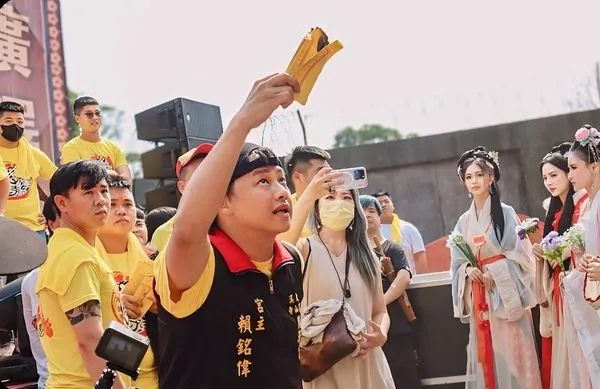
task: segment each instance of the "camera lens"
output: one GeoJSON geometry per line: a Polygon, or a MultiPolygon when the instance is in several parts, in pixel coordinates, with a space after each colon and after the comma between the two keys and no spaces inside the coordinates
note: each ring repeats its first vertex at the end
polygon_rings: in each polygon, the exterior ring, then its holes
{"type": "Polygon", "coordinates": [[[365,178],[365,172],[362,170],[355,170],[354,173],[354,179],[357,180],[361,180],[365,178]]]}

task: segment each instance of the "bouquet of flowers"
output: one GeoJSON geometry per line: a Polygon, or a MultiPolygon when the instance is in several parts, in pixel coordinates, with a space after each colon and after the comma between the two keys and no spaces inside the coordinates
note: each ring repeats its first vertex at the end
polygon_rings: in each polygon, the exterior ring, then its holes
{"type": "Polygon", "coordinates": [[[577,223],[572,226],[566,231],[563,234],[562,239],[567,250],[577,251],[581,252],[585,251],[585,243],[584,239],[585,229],[581,223],[577,223]]]}
{"type": "Polygon", "coordinates": [[[450,248],[455,247],[466,257],[470,264],[474,267],[478,267],[477,260],[470,247],[466,241],[465,241],[463,236],[459,232],[453,231],[448,237],[446,247],[450,248]]]}
{"type": "Polygon", "coordinates": [[[520,224],[516,226],[516,232],[520,240],[524,240],[528,235],[528,234],[532,234],[536,232],[539,228],[539,224],[540,220],[537,218],[528,218],[520,224]]]}
{"type": "Polygon", "coordinates": [[[565,271],[563,260],[563,253],[566,246],[563,240],[556,231],[552,231],[544,237],[541,243],[542,251],[543,249],[544,256],[549,262],[553,261],[557,262],[563,271],[565,271]]]}

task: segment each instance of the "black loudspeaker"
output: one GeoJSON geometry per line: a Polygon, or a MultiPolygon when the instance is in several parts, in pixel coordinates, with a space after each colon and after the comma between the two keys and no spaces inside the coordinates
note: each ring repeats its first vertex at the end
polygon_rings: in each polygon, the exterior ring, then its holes
{"type": "Polygon", "coordinates": [[[219,107],[183,98],[177,98],[142,112],[135,115],[135,119],[138,135],[138,139],[157,142],[172,139],[183,140],[193,147],[206,142],[215,143],[223,131],[219,107]]]}
{"type": "Polygon", "coordinates": [[[173,178],[175,175],[175,167],[178,157],[182,154],[180,145],[175,142],[170,142],[142,154],[141,156],[141,160],[144,178],[149,179],[158,179],[173,178]]]}
{"type": "Polygon", "coordinates": [[[146,205],[145,207],[147,211],[163,206],[167,206],[177,208],[181,196],[177,188],[176,182],[168,185],[161,186],[153,190],[149,191],[145,193],[146,205]]]}
{"type": "Polygon", "coordinates": [[[156,142],[157,147],[141,155],[143,175],[145,179],[159,179],[155,183],[154,188],[150,189],[151,184],[145,184],[143,200],[141,194],[134,195],[139,203],[143,203],[145,209],[150,210],[160,206],[170,206],[177,207],[180,196],[175,184],[162,182],[166,179],[177,180],[175,170],[177,159],[185,152],[203,143],[216,143],[223,131],[219,107],[182,98],[177,98],[139,113],[135,115],[138,139],[156,142]],[[164,144],[158,146],[158,142],[164,144]]]}

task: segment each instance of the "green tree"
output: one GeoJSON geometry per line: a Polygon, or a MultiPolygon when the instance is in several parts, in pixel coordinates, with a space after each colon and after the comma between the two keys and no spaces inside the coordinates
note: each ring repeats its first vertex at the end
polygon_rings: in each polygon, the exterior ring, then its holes
{"type": "MultiPolygon", "coordinates": [[[[101,103],[100,108],[103,114],[102,136],[112,140],[121,140],[123,131],[123,125],[124,111],[121,110],[113,106],[101,103]]],[[[70,119],[71,127],[71,137],[79,136],[79,127],[75,121],[74,114],[71,109],[71,115],[70,119]]],[[[69,99],[69,107],[72,109],[74,101],[80,94],[69,89],[68,91],[69,99]]]]}
{"type": "Polygon", "coordinates": [[[366,144],[397,140],[403,139],[403,135],[395,129],[383,126],[379,124],[365,124],[358,129],[348,126],[337,132],[334,138],[335,141],[334,148],[348,147],[366,144]]]}

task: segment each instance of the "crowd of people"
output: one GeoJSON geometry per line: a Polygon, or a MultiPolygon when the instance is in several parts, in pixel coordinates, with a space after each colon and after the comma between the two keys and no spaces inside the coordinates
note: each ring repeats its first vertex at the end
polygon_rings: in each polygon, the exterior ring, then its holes
{"type": "MultiPolygon", "coordinates": [[[[149,339],[150,344],[135,379],[119,373],[113,388],[272,388],[355,389],[420,388],[417,323],[401,303],[413,275],[426,271],[427,261],[423,239],[415,226],[397,216],[389,191],[361,194],[353,188],[341,189],[342,173],[330,166],[330,154],[316,146],[299,146],[282,162],[270,149],[246,142],[246,137],[279,107],[288,108],[299,89],[298,82],[284,72],[259,79],[217,143],[195,147],[179,157],[175,168],[181,199],[177,209],[162,207],[146,213],[136,206],[129,167],[120,147],[101,136],[102,113],[95,98],[79,97],[72,107],[82,133],[62,147],[60,168],[24,138],[24,109],[17,102],[0,102],[0,213],[28,227],[48,242],[48,256],[42,266],[25,275],[21,285],[25,320],[38,370],[40,388],[92,388],[107,364],[94,352],[105,329],[114,321],[149,339]],[[144,270],[151,280],[141,296],[130,288],[144,270]]],[[[455,231],[476,255],[474,261],[455,245],[451,245],[452,298],[455,316],[470,326],[466,388],[478,389],[600,388],[600,317],[594,306],[600,298],[600,218],[596,194],[600,186],[600,134],[590,126],[578,130],[575,142],[560,144],[541,160],[540,171],[551,197],[543,231],[563,233],[578,221],[585,224],[586,253],[566,253],[563,262],[549,261],[542,247],[517,233],[519,221],[513,208],[501,202],[497,184],[501,177],[497,153],[481,147],[465,152],[458,161],[457,174],[472,199],[471,207],[458,219],[455,231]],[[540,304],[541,365],[538,360],[531,309],[540,304]]]]}

